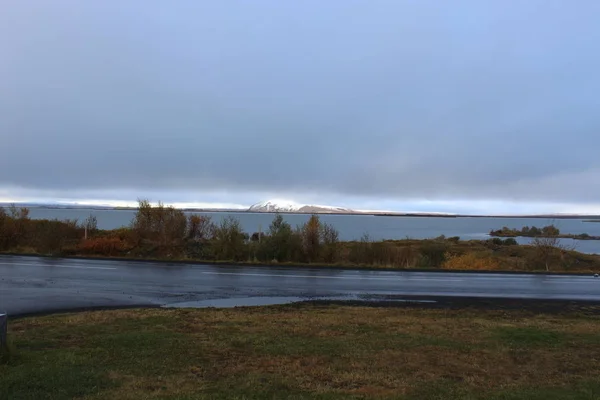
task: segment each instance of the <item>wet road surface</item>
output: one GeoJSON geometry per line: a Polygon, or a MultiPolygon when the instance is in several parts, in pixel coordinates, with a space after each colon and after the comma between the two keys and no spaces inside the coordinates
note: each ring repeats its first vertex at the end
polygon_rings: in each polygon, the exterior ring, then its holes
{"type": "Polygon", "coordinates": [[[288,267],[208,266],[203,265],[97,260],[55,259],[30,257],[0,256],[0,312],[6,311],[11,315],[96,307],[139,306],[224,306],[270,304],[313,299],[382,299],[401,296],[453,296],[499,298],[589,300],[600,301],[600,279],[592,276],[496,274],[344,270],[288,267]]]}

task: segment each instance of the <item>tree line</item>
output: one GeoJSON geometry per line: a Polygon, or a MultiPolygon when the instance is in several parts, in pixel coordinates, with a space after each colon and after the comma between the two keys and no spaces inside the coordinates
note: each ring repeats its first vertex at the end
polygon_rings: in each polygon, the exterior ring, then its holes
{"type": "Polygon", "coordinates": [[[520,237],[543,238],[564,238],[580,240],[600,240],[600,236],[593,236],[586,233],[574,234],[564,234],[554,225],[550,225],[540,228],[533,226],[531,227],[525,226],[520,229],[513,229],[506,227],[496,230],[490,231],[490,236],[497,237],[520,237]]]}
{"type": "Polygon", "coordinates": [[[0,208],[0,251],[5,252],[67,256],[71,255],[231,262],[332,264],[403,268],[427,268],[512,270],[565,269],[573,265],[579,268],[600,268],[600,258],[567,251],[557,243],[543,243],[532,246],[519,246],[514,239],[492,238],[488,240],[461,241],[459,237],[444,237],[422,240],[373,240],[367,235],[355,241],[340,241],[340,234],[333,225],[325,223],[316,215],[311,215],[305,223],[294,227],[277,214],[264,232],[244,232],[239,220],[231,215],[216,221],[207,215],[186,214],[181,210],[159,203],[153,206],[148,200],[140,200],[133,219],[128,226],[111,230],[98,229],[97,220],[92,215],[83,221],[71,220],[30,220],[28,209],[13,206],[7,209],[0,208]]]}
{"type": "Polygon", "coordinates": [[[154,207],[146,200],[141,200],[127,237],[121,238],[131,246],[130,251],[137,255],[146,256],[188,257],[197,259],[243,261],[252,260],[282,262],[298,261],[303,262],[335,262],[336,249],[339,242],[339,233],[334,227],[321,221],[317,215],[312,215],[306,223],[293,229],[291,225],[283,220],[282,215],[276,215],[265,233],[255,232],[251,235],[243,231],[240,221],[232,216],[227,216],[215,223],[210,216],[194,214],[187,216],[180,210],[160,203],[154,207]]]}
{"type": "Polygon", "coordinates": [[[318,215],[311,215],[304,224],[293,227],[280,215],[276,214],[265,232],[244,233],[239,219],[227,215],[219,221],[214,221],[210,216],[194,214],[187,215],[181,210],[160,203],[153,205],[147,200],[140,200],[135,215],[129,226],[111,230],[101,230],[97,228],[97,220],[93,215],[81,222],[74,220],[38,220],[29,218],[29,209],[11,206],[8,210],[0,208],[0,251],[57,255],[81,255],[119,257],[186,259],[209,261],[259,262],[270,263],[310,263],[333,264],[338,263],[403,267],[440,267],[444,260],[447,247],[443,241],[416,241],[417,245],[399,247],[392,241],[372,241],[366,234],[359,241],[340,242],[339,231],[332,225],[321,221],[318,215]]]}

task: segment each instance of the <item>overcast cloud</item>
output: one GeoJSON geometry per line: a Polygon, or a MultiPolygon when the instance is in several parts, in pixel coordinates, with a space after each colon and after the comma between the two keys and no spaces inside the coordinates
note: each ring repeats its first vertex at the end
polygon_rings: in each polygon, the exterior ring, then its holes
{"type": "Polygon", "coordinates": [[[600,52],[600,2],[535,0],[461,1],[289,1],[62,1],[18,1],[3,2],[0,13],[0,199],[133,200],[140,196],[180,203],[221,203],[246,205],[272,197],[361,208],[494,212],[540,211],[575,212],[582,210],[600,212],[600,52]]]}

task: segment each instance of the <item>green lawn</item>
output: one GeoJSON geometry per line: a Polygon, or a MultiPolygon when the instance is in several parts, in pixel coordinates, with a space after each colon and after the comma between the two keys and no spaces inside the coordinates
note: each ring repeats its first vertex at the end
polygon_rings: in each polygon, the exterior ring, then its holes
{"type": "Polygon", "coordinates": [[[332,399],[486,399],[509,400],[528,399],[551,400],[600,399],[600,317],[579,312],[557,315],[523,312],[352,307],[303,304],[254,308],[185,310],[154,309],[103,311],[27,318],[10,321],[11,353],[0,365],[0,399],[332,399]]]}

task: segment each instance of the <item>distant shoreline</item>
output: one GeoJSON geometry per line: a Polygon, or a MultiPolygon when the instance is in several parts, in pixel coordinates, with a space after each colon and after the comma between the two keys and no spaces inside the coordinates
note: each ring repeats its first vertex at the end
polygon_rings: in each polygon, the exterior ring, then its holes
{"type": "MultiPolygon", "coordinates": [[[[324,215],[341,215],[364,216],[401,217],[452,218],[487,218],[510,219],[535,218],[538,219],[585,219],[585,222],[600,222],[600,215],[591,215],[587,214],[575,215],[555,215],[551,214],[529,215],[492,215],[448,214],[426,213],[404,213],[400,212],[396,213],[386,212],[316,212],[313,214],[324,215]]],[[[83,210],[106,211],[135,211],[138,207],[80,206],[41,205],[35,204],[21,204],[15,203],[16,206],[38,209],[65,210],[83,210]]],[[[181,210],[185,212],[210,213],[232,213],[255,214],[263,214],[274,215],[278,213],[288,215],[311,215],[312,213],[282,211],[277,212],[254,211],[235,209],[212,209],[190,208],[182,208],[181,210]]],[[[9,208],[10,204],[4,203],[0,203],[0,207],[9,208]]]]}
{"type": "Polygon", "coordinates": [[[529,238],[533,238],[546,239],[551,238],[564,239],[583,240],[587,240],[600,241],[600,236],[595,236],[584,234],[570,234],[548,235],[527,235],[520,233],[515,232],[514,234],[506,233],[502,233],[498,231],[494,231],[489,234],[491,237],[506,238],[524,237],[529,238]]]}

